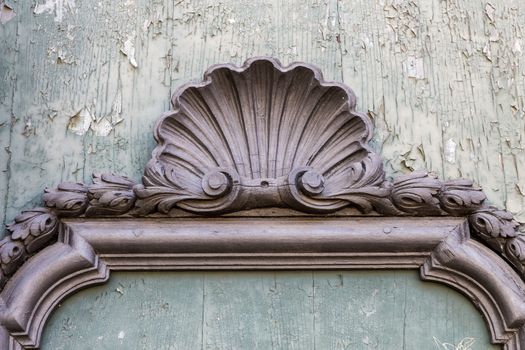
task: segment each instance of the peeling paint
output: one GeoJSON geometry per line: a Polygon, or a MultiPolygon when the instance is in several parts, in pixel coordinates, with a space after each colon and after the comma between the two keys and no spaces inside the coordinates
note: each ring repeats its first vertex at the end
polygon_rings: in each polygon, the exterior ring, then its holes
{"type": "Polygon", "coordinates": [[[71,117],[70,116],[69,122],[67,128],[70,132],[81,136],[85,134],[89,129],[93,118],[88,108],[82,108],[81,110],[71,117]]]}
{"type": "Polygon", "coordinates": [[[124,120],[121,116],[122,110],[122,95],[121,91],[119,91],[116,96],[112,106],[112,110],[109,116],[109,119],[112,125],[114,126],[118,124],[124,120]]]}
{"type": "Polygon", "coordinates": [[[516,188],[519,193],[521,196],[525,196],[525,183],[522,184],[516,183],[516,188]]]}
{"type": "Polygon", "coordinates": [[[116,96],[113,103],[111,112],[107,115],[97,120],[93,120],[91,124],[91,128],[96,136],[108,136],[117,124],[121,123],[124,119],[121,117],[122,109],[122,95],[120,91],[119,91],[116,96]]]}
{"type": "Polygon", "coordinates": [[[457,345],[447,342],[443,342],[438,339],[437,337],[433,337],[434,342],[438,349],[443,350],[472,350],[472,347],[475,342],[475,339],[470,337],[466,337],[461,340],[457,345]]]}
{"type": "Polygon", "coordinates": [[[512,213],[514,214],[518,214],[520,212],[521,208],[521,204],[522,198],[519,198],[519,196],[508,196],[508,197],[505,204],[507,210],[512,213]]]}
{"type": "Polygon", "coordinates": [[[491,22],[494,22],[495,18],[495,13],[496,9],[494,5],[489,2],[485,4],[485,13],[491,22]]]}
{"type": "Polygon", "coordinates": [[[517,55],[521,55],[522,53],[521,43],[519,39],[516,39],[513,46],[512,50],[512,54],[513,53],[517,55]]]}
{"type": "Polygon", "coordinates": [[[456,153],[457,143],[452,139],[450,139],[445,142],[444,151],[444,155],[445,159],[448,163],[453,164],[456,162],[456,153]]]}
{"type": "Polygon", "coordinates": [[[11,6],[3,2],[0,2],[0,22],[1,24],[5,24],[11,20],[17,15],[11,6]]]}
{"type": "Polygon", "coordinates": [[[104,137],[109,135],[113,129],[113,126],[110,121],[108,121],[106,117],[103,117],[98,120],[92,122],[90,126],[93,132],[96,136],[104,136],[104,137]]]}
{"type": "Polygon", "coordinates": [[[90,130],[92,131],[95,136],[100,136],[104,137],[108,136],[117,124],[121,123],[123,119],[121,115],[122,111],[122,95],[120,89],[114,99],[111,111],[109,114],[100,117],[94,116],[88,107],[84,107],[74,115],[70,117],[69,122],[67,127],[70,132],[81,136],[85,134],[90,130]]]}
{"type": "Polygon", "coordinates": [[[35,134],[35,128],[33,127],[33,123],[32,118],[28,118],[25,120],[24,129],[22,135],[29,137],[35,134]]]}
{"type": "Polygon", "coordinates": [[[403,62],[403,68],[406,73],[408,77],[418,79],[424,79],[424,70],[423,59],[418,57],[410,56],[403,62]]]}
{"type": "Polygon", "coordinates": [[[126,56],[127,56],[129,63],[135,68],[139,67],[135,58],[135,48],[134,43],[136,35],[134,31],[132,34],[128,35],[126,39],[123,44],[123,46],[120,51],[126,56]]]}
{"type": "Polygon", "coordinates": [[[492,55],[491,47],[490,46],[490,42],[487,42],[484,47],[483,46],[482,52],[486,58],[490,61],[492,61],[493,60],[492,55]]]}
{"type": "Polygon", "coordinates": [[[56,54],[56,63],[59,64],[76,64],[77,62],[77,58],[73,55],[68,52],[65,48],[53,46],[48,49],[48,55],[54,57],[56,54]]]}
{"type": "Polygon", "coordinates": [[[45,3],[39,3],[35,6],[34,13],[38,15],[44,13],[55,13],[54,22],[60,22],[64,19],[64,15],[68,12],[72,12],[75,7],[75,0],[46,0],[45,3]]]}
{"type": "Polygon", "coordinates": [[[124,331],[120,331],[118,334],[117,338],[118,336],[118,338],[121,342],[122,344],[122,340],[123,341],[125,337],[125,333],[124,331]]]}

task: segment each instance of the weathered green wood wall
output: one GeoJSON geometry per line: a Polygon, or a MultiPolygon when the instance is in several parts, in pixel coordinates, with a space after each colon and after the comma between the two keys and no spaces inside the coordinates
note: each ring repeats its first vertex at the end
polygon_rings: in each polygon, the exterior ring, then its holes
{"type": "MultiPolygon", "coordinates": [[[[373,145],[386,159],[386,170],[392,175],[426,167],[444,178],[469,177],[485,188],[491,202],[514,213],[519,220],[525,223],[525,70],[523,62],[525,19],[525,2],[518,0],[338,0],[220,0],[135,0],[111,1],[50,0],[0,1],[0,220],[4,226],[21,210],[39,205],[42,188],[64,181],[88,181],[93,171],[112,171],[138,180],[153,148],[152,127],[159,115],[169,107],[169,96],[181,83],[198,78],[209,65],[221,62],[241,63],[250,56],[271,55],[286,63],[298,60],[317,64],[329,79],[345,82],[357,92],[359,109],[372,116],[376,129],[373,145]]],[[[363,274],[347,286],[350,294],[339,294],[334,287],[335,302],[351,295],[370,298],[379,289],[377,303],[403,297],[400,303],[373,314],[370,319],[391,311],[392,325],[381,323],[368,339],[358,327],[345,330],[341,327],[362,314],[349,315],[329,302],[326,307],[317,303],[317,313],[301,308],[312,303],[311,294],[332,291],[331,283],[338,283],[337,273],[316,273],[314,280],[307,272],[282,277],[281,293],[301,293],[282,300],[297,303],[293,314],[284,304],[273,308],[254,304],[268,318],[275,316],[279,323],[272,339],[287,349],[301,349],[316,334],[320,349],[373,348],[382,342],[406,340],[406,349],[432,349],[432,336],[457,344],[464,337],[476,337],[476,349],[488,349],[486,328],[470,304],[450,290],[430,284],[418,284],[414,274],[385,275],[378,282],[363,274]],[[410,333],[403,337],[377,338],[384,327],[400,327],[408,322],[410,333]],[[335,321],[330,329],[311,329],[313,316],[335,321]],[[420,322],[426,322],[439,333],[417,334],[420,322]],[[412,305],[413,318],[400,308],[412,305]],[[362,283],[369,289],[351,289],[362,283]],[[349,339],[361,341],[355,348],[349,339]],[[322,332],[341,332],[333,337],[322,332]]],[[[186,282],[169,295],[175,285],[163,285],[170,274],[145,277],[145,287],[136,285],[136,275],[117,274],[108,286],[87,290],[68,301],[52,320],[44,339],[49,349],[68,348],[68,340],[97,335],[86,328],[98,324],[94,313],[108,312],[101,320],[118,313],[119,301],[124,299],[139,322],[143,311],[156,323],[150,330],[168,333],[163,323],[192,297],[184,288],[201,290],[203,274],[182,277],[186,282]],[[170,303],[168,309],[138,297],[145,292],[170,303]]],[[[271,289],[271,274],[247,275],[231,285],[233,289],[247,284],[256,286],[252,298],[271,289]]],[[[211,350],[237,327],[234,323],[220,323],[232,328],[222,335],[220,327],[203,336],[180,338],[182,342],[199,340],[211,350]]],[[[131,340],[128,332],[121,340],[118,324],[104,323],[109,348],[131,340]]],[[[196,298],[198,313],[186,308],[181,323],[194,322],[201,326],[202,299],[196,298]]],[[[208,315],[212,326],[223,294],[213,292],[208,315]]],[[[206,275],[208,287],[212,288],[218,275],[206,275]]],[[[232,337],[232,350],[236,342],[256,340],[232,337]]],[[[135,340],[140,344],[142,334],[136,333],[135,340]]],[[[356,305],[368,306],[366,298],[356,305]]],[[[267,297],[264,302],[278,301],[267,297]]]]}
{"type": "Polygon", "coordinates": [[[134,349],[179,350],[268,350],[272,349],[319,350],[368,349],[391,350],[493,350],[501,348],[489,345],[488,332],[482,319],[473,306],[462,295],[444,286],[420,282],[416,271],[374,272],[303,271],[299,272],[208,272],[186,273],[174,272],[144,273],[115,273],[108,284],[81,292],[69,298],[52,316],[44,332],[42,350],[134,349]]]}
{"type": "Polygon", "coordinates": [[[220,62],[242,63],[246,58],[257,55],[271,55],[286,63],[297,60],[313,63],[321,67],[327,78],[345,82],[356,90],[359,110],[369,113],[376,125],[374,146],[384,157],[389,175],[426,167],[444,178],[463,176],[473,179],[485,189],[491,202],[514,213],[520,221],[525,221],[525,104],[525,69],[523,62],[525,19],[525,2],[518,0],[339,0],[241,0],[152,0],[95,1],[63,0],[10,1],[1,6],[0,43],[0,216],[3,223],[10,222],[20,210],[39,204],[42,188],[68,180],[88,182],[92,171],[112,171],[138,179],[153,147],[152,128],[154,122],[168,107],[169,96],[177,86],[190,79],[198,79],[209,65],[220,62]]]}

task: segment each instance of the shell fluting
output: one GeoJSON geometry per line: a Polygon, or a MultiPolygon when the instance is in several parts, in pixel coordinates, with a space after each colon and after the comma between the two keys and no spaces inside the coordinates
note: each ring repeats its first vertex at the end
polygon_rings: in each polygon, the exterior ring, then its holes
{"type": "MultiPolygon", "coordinates": [[[[179,191],[180,201],[175,201],[179,207],[194,201],[187,210],[209,212],[206,201],[215,200],[221,195],[226,195],[237,185],[243,188],[237,195],[248,197],[260,194],[263,188],[278,193],[278,187],[286,187],[291,173],[296,169],[303,167],[311,168],[315,173],[309,172],[308,177],[312,182],[316,176],[323,181],[323,189],[300,185],[299,195],[323,197],[324,188],[334,187],[331,182],[340,180],[345,173],[351,172],[355,163],[363,160],[370,152],[366,145],[371,135],[371,125],[368,117],[355,111],[355,94],[343,84],[324,82],[320,71],[315,67],[299,63],[284,67],[275,59],[256,58],[248,61],[240,68],[228,64],[213,66],[206,73],[202,82],[182,86],[172,98],[173,110],[163,116],[156,127],[156,139],[158,143],[149,166],[161,169],[179,191]],[[209,181],[225,181],[218,169],[227,169],[227,173],[235,173],[239,178],[239,184],[223,184],[222,190],[209,188],[209,181]]],[[[234,210],[239,199],[236,195],[218,211],[234,210]]],[[[277,199],[275,204],[264,201],[266,205],[286,205],[285,201],[277,199]]],[[[248,200],[258,207],[257,198],[248,200]]]]}

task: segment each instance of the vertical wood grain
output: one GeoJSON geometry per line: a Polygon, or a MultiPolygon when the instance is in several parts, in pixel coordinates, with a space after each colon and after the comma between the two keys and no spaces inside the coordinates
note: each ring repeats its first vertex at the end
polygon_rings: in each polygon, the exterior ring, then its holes
{"type": "Polygon", "coordinates": [[[383,156],[390,176],[425,167],[446,179],[464,176],[473,179],[485,189],[491,202],[514,213],[520,221],[525,221],[524,82],[525,71],[523,66],[525,3],[517,0],[468,1],[402,0],[351,1],[341,0],[188,1],[142,0],[82,2],[76,1],[35,0],[10,2],[17,16],[0,26],[0,76],[2,80],[0,87],[0,216],[4,224],[12,220],[19,211],[39,204],[42,189],[67,180],[89,182],[91,172],[110,171],[128,175],[138,181],[153,147],[152,129],[155,121],[169,106],[169,96],[181,83],[198,78],[209,65],[220,62],[242,63],[246,58],[258,55],[271,55],[286,63],[299,60],[319,65],[327,78],[346,82],[358,95],[358,109],[368,113],[374,120],[376,129],[373,145],[383,156]],[[92,117],[91,128],[76,134],[70,124],[80,112],[92,117]]]}
{"type": "Polygon", "coordinates": [[[52,315],[44,331],[41,349],[68,350],[91,349],[171,349],[258,350],[281,349],[311,350],[318,349],[437,349],[499,349],[489,343],[488,329],[479,313],[465,297],[444,286],[419,281],[417,271],[292,271],[288,272],[141,272],[115,273],[106,285],[82,291],[67,299],[52,315]],[[471,338],[475,343],[470,347],[458,347],[471,338]]]}

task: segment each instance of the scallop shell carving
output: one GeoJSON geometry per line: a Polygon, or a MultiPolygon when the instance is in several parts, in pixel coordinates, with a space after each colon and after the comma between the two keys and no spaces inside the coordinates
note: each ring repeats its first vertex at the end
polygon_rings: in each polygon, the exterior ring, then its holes
{"type": "Polygon", "coordinates": [[[366,147],[371,135],[372,126],[367,116],[355,111],[356,98],[352,90],[343,84],[323,81],[321,72],[311,65],[296,63],[283,67],[277,60],[268,58],[253,58],[239,68],[229,64],[212,66],[204,75],[203,82],[184,85],[172,97],[173,110],[162,116],[155,128],[155,138],[158,144],[149,163],[146,167],[142,185],[136,188],[140,210],[145,213],[157,210],[166,213],[175,206],[196,213],[219,213],[256,207],[287,206],[305,211],[318,212],[335,211],[351,202],[353,184],[360,188],[369,185],[378,186],[384,181],[381,161],[366,147]]]}

